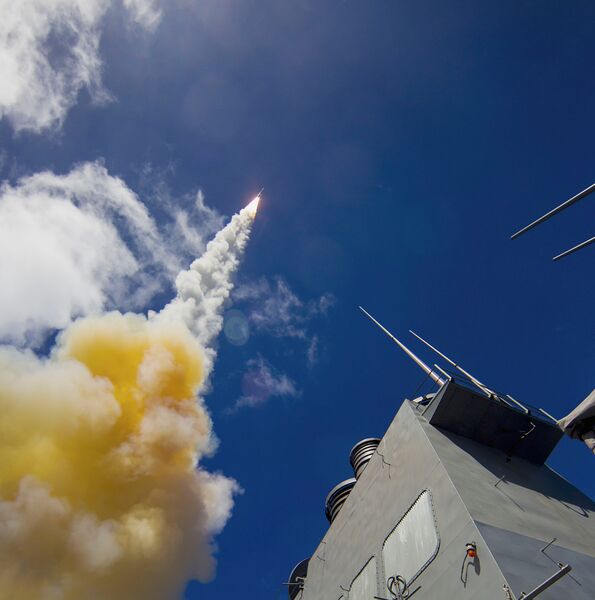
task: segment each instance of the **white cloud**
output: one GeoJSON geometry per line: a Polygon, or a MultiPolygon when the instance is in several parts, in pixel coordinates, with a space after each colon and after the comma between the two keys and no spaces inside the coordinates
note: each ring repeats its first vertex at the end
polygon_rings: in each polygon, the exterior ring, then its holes
{"type": "Polygon", "coordinates": [[[124,5],[130,13],[132,19],[140,26],[149,31],[154,31],[158,25],[162,15],[161,10],[156,7],[154,0],[123,0],[124,5]]]}
{"type": "Polygon", "coordinates": [[[151,167],[147,166],[143,175],[143,187],[147,189],[147,193],[152,203],[159,206],[160,210],[166,213],[168,219],[166,235],[168,239],[174,241],[179,253],[185,256],[190,260],[202,254],[206,248],[206,242],[225,225],[225,217],[216,210],[206,205],[204,193],[200,188],[195,194],[187,195],[182,198],[176,198],[172,196],[166,182],[165,174],[152,172],[151,167]]]}
{"type": "MultiPolygon", "coordinates": [[[[117,0],[0,0],[0,85],[0,118],[7,117],[16,131],[27,130],[37,132],[60,127],[68,111],[76,102],[80,91],[86,89],[95,103],[103,103],[111,98],[103,86],[101,76],[102,64],[99,49],[103,16],[117,0]]],[[[154,31],[162,15],[152,0],[123,0],[128,15],[136,23],[149,31],[154,31]]]]}
{"type": "MultiPolygon", "coordinates": [[[[204,244],[200,232],[214,226],[215,214],[200,201],[200,211],[196,207],[187,214],[179,207],[174,218],[185,223],[189,229],[194,223],[197,227],[191,244],[172,244],[164,241],[146,207],[122,179],[110,175],[100,162],[80,164],[63,176],[47,171],[22,178],[14,186],[5,182],[0,188],[0,333],[0,340],[21,344],[40,342],[48,329],[64,327],[73,317],[97,312],[110,307],[129,309],[141,307],[161,288],[168,285],[188,259],[189,252],[204,244]],[[210,219],[202,229],[199,221],[206,213],[210,219]]],[[[164,229],[169,234],[176,220],[164,229]]]]}
{"type": "Polygon", "coordinates": [[[245,301],[249,306],[247,312],[250,322],[257,331],[270,334],[276,337],[283,337],[307,339],[307,326],[312,319],[325,315],[335,302],[334,295],[326,293],[314,300],[303,301],[293,292],[286,281],[280,277],[276,277],[272,283],[264,277],[254,282],[249,282],[238,286],[234,293],[234,299],[240,302],[245,301]]]}
{"type": "Polygon", "coordinates": [[[319,352],[320,354],[319,345],[319,339],[317,335],[314,335],[310,341],[306,354],[307,361],[307,365],[311,368],[315,366],[319,359],[319,352]]]}
{"type": "Polygon", "coordinates": [[[172,195],[168,182],[169,178],[175,176],[175,168],[171,165],[164,169],[155,168],[152,164],[145,164],[140,174],[139,189],[142,195],[150,205],[159,207],[159,211],[163,216],[159,221],[164,231],[164,236],[175,249],[182,261],[181,267],[186,268],[190,262],[204,253],[208,241],[225,226],[226,217],[207,205],[204,192],[200,189],[180,197],[172,195]]]}
{"type": "Polygon", "coordinates": [[[286,375],[280,372],[260,355],[255,359],[250,360],[247,364],[248,370],[244,375],[242,384],[243,394],[234,404],[231,408],[226,411],[229,415],[237,412],[240,408],[247,407],[255,408],[266,404],[272,397],[298,397],[300,393],[296,386],[295,382],[286,375]]]}

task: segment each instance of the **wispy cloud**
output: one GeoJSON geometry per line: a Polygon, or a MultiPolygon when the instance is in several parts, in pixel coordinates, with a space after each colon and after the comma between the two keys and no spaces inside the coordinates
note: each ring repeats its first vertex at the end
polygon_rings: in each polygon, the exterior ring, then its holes
{"type": "Polygon", "coordinates": [[[171,177],[175,175],[175,168],[171,165],[165,169],[159,169],[150,164],[145,164],[140,174],[139,188],[146,204],[157,207],[164,216],[159,222],[164,231],[164,237],[172,241],[178,255],[183,261],[183,266],[195,257],[200,255],[205,251],[207,242],[224,226],[225,216],[206,204],[205,194],[200,188],[192,193],[174,197],[168,184],[171,177]]]}
{"type": "Polygon", "coordinates": [[[311,368],[315,366],[318,363],[320,350],[319,347],[319,339],[318,335],[314,335],[311,339],[306,353],[307,363],[308,367],[311,368]]]}
{"type": "Polygon", "coordinates": [[[324,294],[317,299],[305,301],[301,300],[282,277],[276,276],[272,282],[263,277],[256,281],[242,284],[237,287],[234,293],[235,302],[244,302],[248,304],[247,315],[251,324],[257,331],[281,338],[283,337],[304,339],[308,338],[308,325],[313,318],[326,315],[335,302],[333,294],[324,294]]]}
{"type": "MultiPolygon", "coordinates": [[[[0,82],[0,117],[7,117],[16,131],[26,130],[37,132],[60,127],[70,109],[76,102],[80,91],[86,89],[94,102],[100,104],[110,101],[111,95],[103,86],[101,75],[100,39],[104,17],[111,6],[116,4],[115,0],[0,0],[0,82]]],[[[125,11],[133,22],[148,31],[154,31],[162,15],[154,0],[124,0],[125,11]]]]}
{"type": "Polygon", "coordinates": [[[260,407],[267,403],[271,398],[280,397],[297,397],[301,394],[294,381],[285,374],[276,369],[260,355],[255,359],[248,361],[247,366],[248,370],[244,373],[242,384],[243,394],[231,407],[226,410],[226,414],[232,414],[245,407],[254,408],[260,407]]]}
{"type": "Polygon", "coordinates": [[[182,202],[167,215],[159,227],[140,198],[121,178],[111,175],[100,161],[80,164],[64,175],[46,171],[22,178],[14,184],[4,182],[0,187],[0,290],[0,341],[39,343],[48,329],[62,328],[76,317],[115,307],[128,310],[143,307],[156,292],[170,285],[174,277],[186,263],[204,249],[206,234],[220,227],[220,216],[205,205],[202,193],[186,211],[182,202]]]}
{"type": "Polygon", "coordinates": [[[154,31],[160,22],[162,15],[161,9],[156,6],[156,0],[123,0],[123,4],[129,12],[132,20],[138,25],[150,32],[154,31]]]}

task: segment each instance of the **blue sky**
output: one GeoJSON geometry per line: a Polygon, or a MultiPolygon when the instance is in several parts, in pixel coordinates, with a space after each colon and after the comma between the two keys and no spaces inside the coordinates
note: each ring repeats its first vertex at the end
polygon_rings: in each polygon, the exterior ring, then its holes
{"type": "MultiPolygon", "coordinates": [[[[81,162],[98,160],[143,200],[163,232],[163,243],[177,254],[180,243],[166,207],[187,207],[200,187],[207,206],[226,216],[234,213],[265,185],[265,194],[238,280],[240,292],[235,306],[250,323],[249,340],[237,346],[222,335],[211,393],[207,399],[221,447],[205,466],[235,478],[243,488],[227,526],[217,538],[219,571],[212,584],[190,584],[185,598],[222,599],[242,591],[243,598],[283,598],[290,569],[314,549],[327,527],[322,504],[329,489],[350,475],[348,451],[359,438],[382,435],[404,397],[412,395],[424,376],[356,310],[360,303],[429,361],[433,359],[406,334],[411,327],[491,386],[562,417],[592,390],[595,343],[592,247],[554,264],[550,257],[593,235],[593,199],[588,199],[513,243],[508,238],[514,231],[593,182],[593,76],[595,5],[586,1],[419,2],[373,1],[178,0],[162,4],[159,23],[143,27],[130,23],[118,2],[101,18],[99,50],[103,85],[113,99],[103,101],[83,86],[59,127],[17,131],[9,110],[0,122],[1,178],[10,183],[45,170],[64,175],[81,162]],[[268,374],[264,395],[250,373],[268,374]],[[239,398],[254,400],[233,410],[239,398]]],[[[587,448],[564,439],[549,464],[593,497],[595,485],[583,476],[594,468],[587,448]]],[[[172,293],[166,271],[161,289],[143,308],[158,308],[172,293]]],[[[215,229],[201,226],[205,237],[215,229]]]]}

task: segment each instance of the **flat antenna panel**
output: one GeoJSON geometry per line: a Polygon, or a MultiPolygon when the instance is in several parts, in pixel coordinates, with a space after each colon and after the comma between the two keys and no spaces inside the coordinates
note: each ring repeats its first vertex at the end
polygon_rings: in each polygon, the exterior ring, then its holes
{"type": "Polygon", "coordinates": [[[442,387],[446,381],[438,375],[426,364],[401,342],[389,331],[365,310],[363,307],[359,306],[360,310],[373,322],[391,339],[438,385],[442,387]]]}

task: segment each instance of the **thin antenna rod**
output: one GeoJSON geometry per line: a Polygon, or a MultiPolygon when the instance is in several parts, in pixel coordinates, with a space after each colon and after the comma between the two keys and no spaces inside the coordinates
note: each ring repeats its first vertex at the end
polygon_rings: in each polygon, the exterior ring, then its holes
{"type": "Polygon", "coordinates": [[[496,394],[486,386],[456,363],[446,356],[416,333],[411,330],[410,329],[410,333],[441,357],[471,380],[472,382],[489,396],[496,396],[496,394]]]}
{"type": "Polygon", "coordinates": [[[449,380],[453,379],[452,378],[452,376],[439,366],[439,365],[435,363],[434,362],[433,367],[443,375],[449,380]]]}
{"type": "Polygon", "coordinates": [[[514,239],[525,233],[531,229],[547,220],[556,214],[567,208],[585,197],[595,190],[595,184],[592,184],[587,188],[561,204],[544,215],[523,228],[512,235],[510,239],[514,239]]]}
{"type": "Polygon", "coordinates": [[[583,248],[588,246],[591,244],[595,243],[595,237],[593,237],[571,248],[552,258],[552,261],[556,261],[583,248]]]}
{"type": "Polygon", "coordinates": [[[434,382],[440,386],[444,385],[445,381],[441,378],[426,364],[403,344],[382,325],[367,312],[363,307],[359,306],[360,310],[384,332],[389,337],[424,371],[428,376],[432,378],[434,382]]]}

